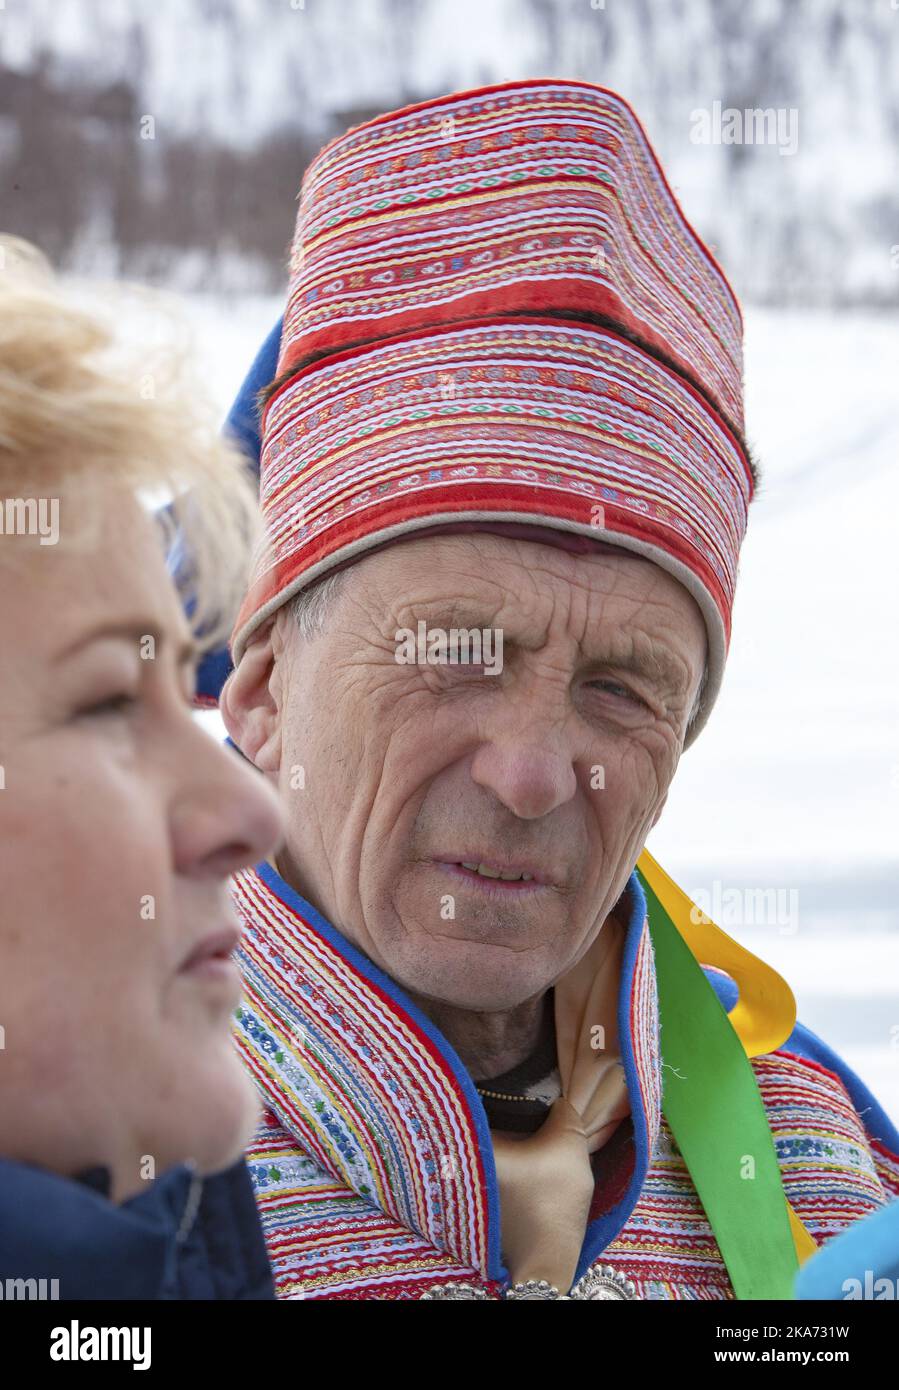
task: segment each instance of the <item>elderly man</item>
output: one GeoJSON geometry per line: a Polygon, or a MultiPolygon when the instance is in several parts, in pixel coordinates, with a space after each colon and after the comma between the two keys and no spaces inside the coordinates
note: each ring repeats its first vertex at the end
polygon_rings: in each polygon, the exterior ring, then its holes
{"type": "Polygon", "coordinates": [[[280,1295],[312,1298],[787,1298],[800,1257],[899,1190],[899,1135],[861,1082],[793,1017],[771,1043],[752,1047],[724,1011],[753,994],[749,976],[699,968],[720,963],[679,929],[637,867],[684,750],[706,723],[722,681],[741,538],[757,477],[742,436],[742,317],[726,279],[681,213],[636,116],[617,95],[586,83],[537,79],[463,93],[389,113],[329,143],[303,178],[287,313],[256,361],[231,424],[257,450],[256,391],[267,386],[261,421],[261,489],[269,539],[236,627],[221,711],[235,745],[280,789],[288,833],[275,859],[237,877],[234,895],[247,925],[237,1039],[267,1108],[249,1157],[280,1295]]]}

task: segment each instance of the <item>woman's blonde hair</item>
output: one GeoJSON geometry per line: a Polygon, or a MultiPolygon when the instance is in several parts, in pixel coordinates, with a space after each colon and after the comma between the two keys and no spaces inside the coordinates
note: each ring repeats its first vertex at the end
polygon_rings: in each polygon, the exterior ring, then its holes
{"type": "Polygon", "coordinates": [[[260,534],[255,482],[237,448],[221,436],[203,392],[198,391],[189,367],[183,326],[160,295],[132,286],[95,288],[61,287],[41,252],[23,240],[0,235],[0,499],[50,494],[56,488],[123,485],[153,504],[197,641],[206,650],[226,642],[246,586],[251,551],[260,534]],[[129,344],[123,325],[138,326],[139,342],[129,344]]]}

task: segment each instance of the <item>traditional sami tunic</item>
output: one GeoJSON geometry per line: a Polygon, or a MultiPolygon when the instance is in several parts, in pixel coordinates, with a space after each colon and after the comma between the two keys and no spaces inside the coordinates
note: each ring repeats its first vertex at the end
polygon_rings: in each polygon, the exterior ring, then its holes
{"type": "MultiPolygon", "coordinates": [[[[264,1118],[247,1155],[279,1297],[416,1300],[436,1286],[472,1284],[492,1298],[503,1298],[511,1282],[502,1257],[498,1187],[487,1114],[474,1082],[449,1043],[403,991],[266,865],[236,877],[233,895],[246,926],[239,957],[246,989],[236,1028],[239,1048],[264,1097],[264,1118]]],[[[634,872],[619,907],[627,924],[618,997],[619,1046],[632,1113],[591,1160],[596,1184],[576,1277],[603,1264],[631,1280],[640,1299],[733,1299],[733,1287],[693,1182],[662,1115],[662,1071],[655,968],[644,893],[634,872]]],[[[815,1035],[799,1024],[781,1049],[752,1060],[778,1157],[786,1198],[819,1245],[899,1194],[899,1133],[862,1081],[815,1035]]],[[[708,970],[724,1008],[736,1002],[736,986],[723,972],[708,970]]]]}

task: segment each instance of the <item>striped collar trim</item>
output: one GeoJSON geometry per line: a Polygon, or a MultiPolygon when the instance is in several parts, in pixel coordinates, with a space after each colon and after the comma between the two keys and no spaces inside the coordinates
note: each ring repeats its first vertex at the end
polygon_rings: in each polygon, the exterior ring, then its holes
{"type": "MultiPolygon", "coordinates": [[[[267,1104],[300,1147],[347,1187],[487,1280],[507,1281],[500,1254],[499,1196],[487,1118],[472,1079],[451,1045],[399,986],[351,944],[265,862],[235,877],[232,893],[246,928],[237,955],[246,991],[235,1027],[239,1049],[267,1104]]],[[[578,1278],[623,1226],[640,1193],[661,1124],[661,1075],[655,971],[643,892],[635,872],[626,886],[630,905],[619,993],[619,1041],[631,1103],[634,1139],[633,1168],[623,1196],[613,1207],[596,1215],[587,1229],[578,1278]]]]}

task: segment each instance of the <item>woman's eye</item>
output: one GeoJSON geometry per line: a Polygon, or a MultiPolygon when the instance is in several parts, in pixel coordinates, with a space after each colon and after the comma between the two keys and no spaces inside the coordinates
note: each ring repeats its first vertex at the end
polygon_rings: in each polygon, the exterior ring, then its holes
{"type": "Polygon", "coordinates": [[[122,692],[91,705],[79,712],[85,717],[101,717],[109,715],[128,714],[138,703],[137,697],[128,693],[122,692]]]}

